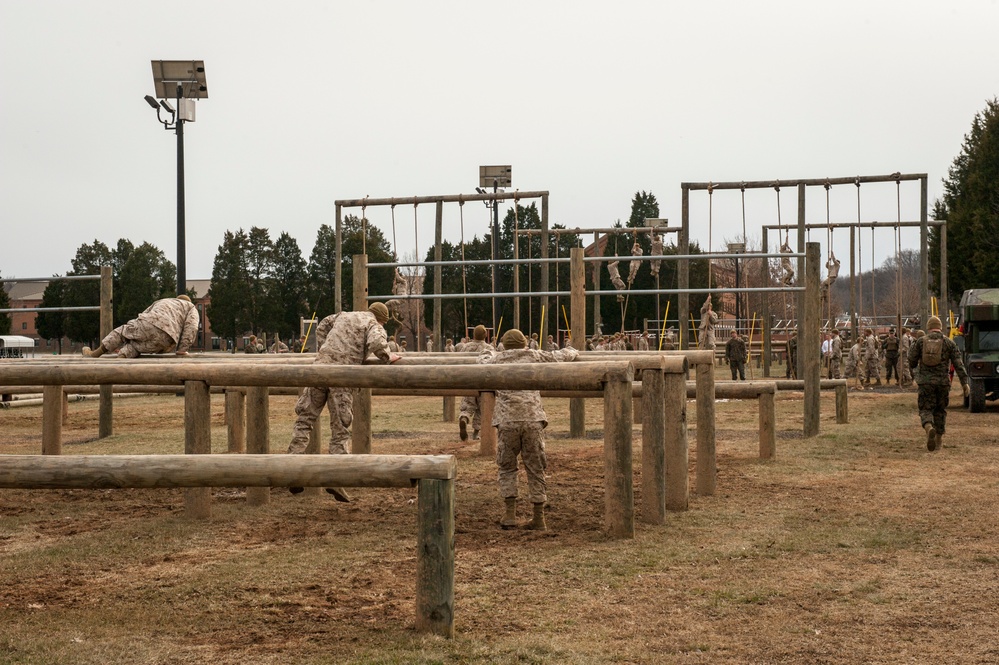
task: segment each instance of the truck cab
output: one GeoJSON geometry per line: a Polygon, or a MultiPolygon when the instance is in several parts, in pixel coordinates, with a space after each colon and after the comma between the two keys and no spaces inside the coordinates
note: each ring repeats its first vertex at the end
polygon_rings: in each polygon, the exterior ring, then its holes
{"type": "Polygon", "coordinates": [[[954,339],[962,353],[962,357],[969,376],[970,384],[970,397],[966,399],[966,404],[971,412],[981,412],[985,410],[986,401],[999,399],[999,287],[989,289],[976,289],[965,291],[960,302],[959,309],[961,319],[959,329],[962,334],[954,339]]]}

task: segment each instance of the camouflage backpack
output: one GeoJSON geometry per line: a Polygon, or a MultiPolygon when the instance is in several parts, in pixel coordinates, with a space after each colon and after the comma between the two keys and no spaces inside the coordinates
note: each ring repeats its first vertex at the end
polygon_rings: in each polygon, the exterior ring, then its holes
{"type": "Polygon", "coordinates": [[[932,337],[928,336],[924,338],[921,359],[922,364],[929,367],[934,367],[940,364],[943,359],[943,353],[944,341],[942,336],[938,337],[932,337]]]}

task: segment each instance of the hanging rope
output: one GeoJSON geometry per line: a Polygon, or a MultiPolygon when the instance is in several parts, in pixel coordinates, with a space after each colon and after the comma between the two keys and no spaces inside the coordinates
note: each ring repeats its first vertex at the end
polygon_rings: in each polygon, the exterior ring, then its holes
{"type": "MultiPolygon", "coordinates": [[[[366,203],[362,203],[362,212],[361,216],[362,232],[362,254],[366,254],[366,221],[367,223],[366,214],[366,203]]],[[[367,200],[368,196],[366,195],[364,200],[367,200]]]]}
{"type": "Polygon", "coordinates": [[[396,204],[392,203],[391,206],[392,239],[393,241],[393,251],[396,261],[398,262],[400,258],[398,251],[397,238],[396,231],[395,210],[396,204]]]}
{"type": "Polygon", "coordinates": [[[421,261],[418,245],[418,204],[414,202],[414,241],[416,261],[421,261]]]}
{"type": "MultiPolygon", "coordinates": [[[[857,315],[861,320],[864,300],[863,295],[863,276],[862,261],[863,251],[857,251],[858,261],[858,299],[859,311],[857,315]]],[[[855,180],[855,184],[857,188],[857,240],[862,246],[862,238],[860,225],[861,221],[861,185],[859,175],[855,180]]],[[[860,331],[854,330],[854,342],[860,339],[860,331]]],[[[858,330],[862,321],[858,320],[858,330]]]]}
{"type": "Polygon", "coordinates": [[[468,325],[467,289],[465,255],[465,247],[464,230],[463,211],[464,201],[459,197],[460,226],[461,244],[462,277],[463,297],[464,329],[467,337],[468,325]]]}
{"type": "MultiPolygon", "coordinates": [[[[559,267],[560,265],[558,261],[560,254],[560,235],[557,229],[554,233],[555,239],[555,260],[554,264],[555,270],[555,288],[556,294],[555,298],[556,324],[558,323],[557,314],[559,311],[563,311],[563,315],[566,316],[564,310],[560,310],[559,297],[559,267]]],[[[547,337],[545,340],[542,340],[542,349],[544,349],[544,345],[547,341],[547,337]]],[[[556,325],[556,339],[558,336],[558,325],[556,325]]],[[[548,269],[546,265],[545,269],[548,269]]]]}
{"type": "MultiPolygon", "coordinates": [[[[713,226],[713,184],[709,181],[707,189],[709,196],[709,230],[708,253],[712,253],[713,242],[712,244],[713,226]]],[[[711,288],[712,272],[712,262],[709,258],[708,265],[708,281],[707,285],[709,289],[711,288]]]]}
{"type": "Polygon", "coordinates": [[[823,283],[824,288],[823,293],[826,303],[826,308],[827,320],[830,326],[835,327],[832,323],[832,309],[830,293],[832,285],[838,275],[838,263],[835,259],[833,248],[833,230],[831,225],[830,206],[830,195],[831,185],[828,179],[824,185],[826,196],[827,247],[827,276],[823,283]],[[831,272],[835,269],[837,271],[835,275],[831,272]]]}
{"type": "MultiPolygon", "coordinates": [[[[773,185],[776,196],[776,207],[778,227],[778,242],[780,242],[779,252],[783,254],[790,253],[791,249],[789,243],[788,230],[783,227],[781,215],[780,198],[780,184],[778,179],[773,185]],[[780,235],[782,229],[784,232],[784,237],[781,243],[780,235]]],[[[794,276],[794,268],[789,257],[784,256],[780,260],[780,265],[784,271],[784,275],[781,281],[784,286],[789,286],[793,280],[794,276]]],[[[783,308],[783,316],[790,320],[787,303],[787,292],[782,290],[783,308]]]]}

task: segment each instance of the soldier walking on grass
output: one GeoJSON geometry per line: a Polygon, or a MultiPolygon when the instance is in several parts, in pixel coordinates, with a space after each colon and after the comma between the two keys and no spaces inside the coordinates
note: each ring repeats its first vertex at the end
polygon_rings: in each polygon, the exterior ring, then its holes
{"type": "Polygon", "coordinates": [[[942,323],[938,317],[932,316],[928,319],[926,335],[915,340],[911,347],[908,357],[908,364],[913,370],[918,389],[917,402],[921,424],[927,435],[927,450],[932,451],[942,448],[942,436],[945,432],[947,409],[951,384],[949,369],[952,363],[961,384],[964,397],[968,397],[970,393],[969,379],[956,344],[941,333],[942,323]]]}

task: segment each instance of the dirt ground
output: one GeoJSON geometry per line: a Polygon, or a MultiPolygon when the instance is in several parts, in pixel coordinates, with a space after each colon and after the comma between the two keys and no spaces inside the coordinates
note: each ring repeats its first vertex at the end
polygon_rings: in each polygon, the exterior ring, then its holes
{"type": "MultiPolygon", "coordinates": [[[[180,490],[0,490],[0,663],[994,663],[999,660],[999,407],[991,404],[986,414],[968,414],[954,391],[944,450],[929,453],[915,411],[915,393],[892,390],[850,394],[850,425],[835,425],[832,394],[822,396],[821,435],[803,439],[801,393],[780,394],[778,401],[778,453],[775,461],[758,460],[756,402],[722,401],[717,406],[718,491],[711,497],[693,494],[696,456],[694,402],[688,402],[691,496],[689,511],[669,514],[666,526],[638,525],[634,540],[608,540],[603,533],[601,404],[587,402],[587,438],[569,440],[567,400],[545,400],[549,415],[549,532],[502,531],[494,461],[480,456],[477,442],[460,443],[455,424],[442,422],[439,398],[374,398],[374,453],[451,453],[458,457],[456,524],[456,638],[451,641],[415,633],[415,490],[356,489],[351,504],[339,504],[322,492],[294,496],[276,488],[265,507],[247,508],[241,490],[216,490],[211,520],[186,520],[180,490]]],[[[72,404],[62,454],[182,453],[183,400],[168,396],[123,400],[115,404],[115,436],[96,441],[97,404],[72,404]]],[[[40,453],[40,408],[0,411],[0,455],[40,453]]],[[[292,398],[275,397],[270,409],[272,452],[284,452],[292,420],[292,398]]],[[[213,400],[213,450],[226,451],[222,399],[213,400]]],[[[634,431],[636,505],[641,502],[640,425],[634,431]]]]}

